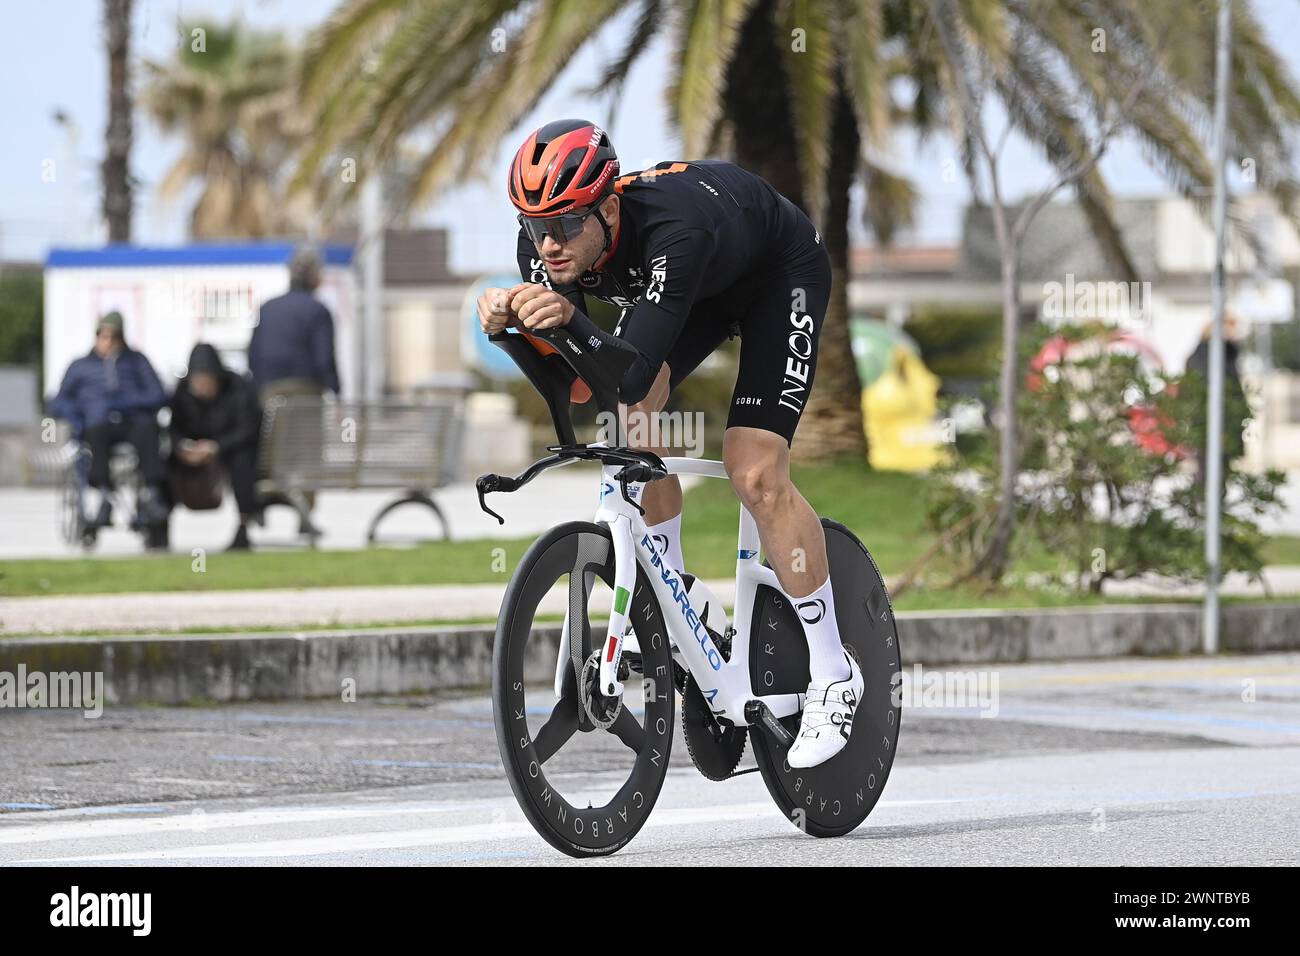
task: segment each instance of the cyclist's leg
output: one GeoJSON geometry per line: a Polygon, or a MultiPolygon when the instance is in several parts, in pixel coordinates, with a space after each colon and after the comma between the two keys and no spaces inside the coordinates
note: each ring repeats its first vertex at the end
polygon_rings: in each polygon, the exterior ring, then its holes
{"type": "MultiPolygon", "coordinates": [[[[707,306],[689,317],[681,335],[668,356],[645,400],[627,409],[630,440],[658,434],[646,427],[646,418],[642,417],[640,434],[630,426],[638,422],[637,416],[657,415],[663,408],[671,391],[726,339],[731,328],[731,320],[707,311],[707,306]]],[[[682,505],[681,484],[675,475],[647,484],[643,496],[643,506],[646,510],[645,521],[660,547],[679,570],[684,568],[680,532],[682,505]]],[[[664,455],[672,452],[656,441],[631,441],[632,445],[664,455]]]]}
{"type": "Polygon", "coordinates": [[[814,678],[837,679],[847,671],[834,618],[824,534],[818,516],[789,478],[789,447],[814,380],[819,333],[829,296],[830,282],[829,262],[821,246],[810,244],[764,284],[742,326],[741,360],[724,445],[724,460],[734,489],[754,517],[767,559],[786,593],[800,605],[810,648],[810,668],[814,678]]]}
{"type": "Polygon", "coordinates": [[[742,326],[741,362],[724,444],[724,458],[733,486],[755,520],[766,557],[786,593],[793,599],[808,641],[810,678],[799,735],[785,757],[791,767],[813,767],[834,756],[847,743],[854,712],[863,692],[862,672],[841,647],[824,537],[819,519],[789,478],[789,446],[814,379],[818,335],[828,302],[830,286],[830,263],[820,243],[808,243],[792,252],[761,291],[742,326]]]}
{"type": "Polygon", "coordinates": [[[829,577],[824,534],[817,514],[791,480],[789,471],[790,449],[783,435],[762,428],[729,425],[724,438],[724,464],[737,494],[755,519],[765,555],[786,593],[793,597],[811,594],[829,577]]]}

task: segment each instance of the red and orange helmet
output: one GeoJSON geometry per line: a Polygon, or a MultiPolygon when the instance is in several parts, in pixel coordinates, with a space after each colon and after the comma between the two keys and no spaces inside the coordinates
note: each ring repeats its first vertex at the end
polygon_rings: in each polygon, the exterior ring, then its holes
{"type": "Polygon", "coordinates": [[[510,167],[508,186],[511,201],[522,215],[532,217],[553,216],[595,204],[611,191],[619,170],[619,162],[607,135],[601,127],[580,118],[549,122],[530,135],[515,155],[510,167]]]}

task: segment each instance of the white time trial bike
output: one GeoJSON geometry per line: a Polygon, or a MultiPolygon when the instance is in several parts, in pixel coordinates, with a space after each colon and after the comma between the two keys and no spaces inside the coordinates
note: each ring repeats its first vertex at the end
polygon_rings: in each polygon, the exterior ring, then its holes
{"type": "Polygon", "coordinates": [[[864,821],[879,799],[890,773],[899,735],[900,648],[891,603],[881,574],[863,544],[842,524],[823,518],[840,637],[863,671],[864,694],[850,722],[839,727],[849,741],[838,755],[814,769],[791,769],[785,758],[798,730],[809,675],[807,646],[800,615],[817,614],[817,607],[796,608],[761,555],[755,520],[740,506],[733,618],[703,582],[673,566],[645,522],[640,500],[645,483],[671,474],[726,478],[722,462],[664,457],[611,442],[577,443],[570,414],[570,401],[595,398],[601,410],[616,411],[616,385],[625,370],[619,354],[600,354],[561,327],[539,332],[498,332],[490,340],[507,351],[548,403],[560,444],[517,476],[483,475],[477,482],[480,504],[490,515],[486,494],[514,491],[550,468],[583,461],[601,464],[595,521],[563,523],[540,537],[523,556],[506,590],[494,639],[492,700],[499,750],[511,787],[526,818],[549,844],[575,857],[610,854],[625,846],[648,820],[666,778],[678,696],[682,700],[682,733],[694,766],[710,780],[734,777],[749,737],[757,768],[780,811],[800,830],[820,838],[848,834],[864,821]],[[536,620],[557,604],[566,611],[560,628],[536,620]]]}

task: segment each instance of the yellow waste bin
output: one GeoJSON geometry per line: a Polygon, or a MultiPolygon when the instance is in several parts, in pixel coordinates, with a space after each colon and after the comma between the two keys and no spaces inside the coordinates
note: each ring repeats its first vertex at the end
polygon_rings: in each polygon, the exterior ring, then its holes
{"type": "Polygon", "coordinates": [[[919,356],[905,346],[894,345],[887,366],[875,381],[862,390],[862,406],[871,466],[878,470],[917,472],[928,470],[943,460],[944,454],[940,425],[935,421],[939,379],[927,369],[919,356]]]}

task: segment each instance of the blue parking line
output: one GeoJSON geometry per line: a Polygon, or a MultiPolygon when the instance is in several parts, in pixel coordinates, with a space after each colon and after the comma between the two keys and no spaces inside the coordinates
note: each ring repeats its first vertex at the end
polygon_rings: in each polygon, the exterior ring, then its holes
{"type": "Polygon", "coordinates": [[[0,803],[0,811],[7,810],[21,811],[22,810],[53,810],[57,808],[53,805],[38,803],[0,803]]]}
{"type": "Polygon", "coordinates": [[[109,806],[76,808],[77,813],[88,815],[105,815],[139,813],[169,813],[174,812],[171,808],[154,806],[109,806]]]}

